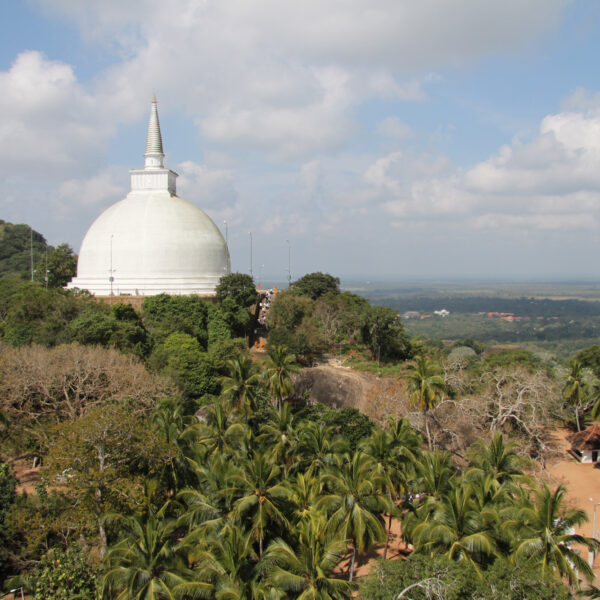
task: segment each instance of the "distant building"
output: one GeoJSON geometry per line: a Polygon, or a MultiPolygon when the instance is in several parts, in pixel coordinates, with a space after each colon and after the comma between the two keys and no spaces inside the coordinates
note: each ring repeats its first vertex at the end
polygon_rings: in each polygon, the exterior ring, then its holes
{"type": "Polygon", "coordinates": [[[402,318],[407,319],[419,318],[420,317],[420,313],[416,311],[405,311],[407,312],[403,313],[402,318]]]}
{"type": "Polygon", "coordinates": [[[213,295],[220,278],[230,270],[230,260],[227,245],[220,231],[210,217],[198,207],[176,195],[176,173],[162,166],[164,156],[156,101],[155,97],[152,102],[146,145],[144,169],[131,170],[131,190],[125,199],[113,205],[103,212],[90,227],[84,239],[79,253],[77,275],[66,287],[85,289],[98,296],[119,295],[148,296],[162,293],[182,294],[213,295]]]}
{"type": "Polygon", "coordinates": [[[450,313],[451,312],[446,309],[442,309],[440,310],[436,310],[435,309],[434,314],[443,318],[448,317],[450,313]]]}

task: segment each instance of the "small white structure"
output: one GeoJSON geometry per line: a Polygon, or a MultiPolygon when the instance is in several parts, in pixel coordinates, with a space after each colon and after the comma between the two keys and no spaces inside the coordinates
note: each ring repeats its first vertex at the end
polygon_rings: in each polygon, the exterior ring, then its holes
{"type": "Polygon", "coordinates": [[[125,295],[143,296],[163,293],[180,294],[213,295],[220,278],[230,272],[230,259],[227,245],[221,233],[209,216],[196,206],[176,195],[176,173],[163,166],[163,151],[156,99],[153,98],[146,145],[144,169],[131,170],[131,190],[125,199],[111,206],[98,217],[86,234],[79,253],[77,275],[66,287],[85,289],[98,296],[125,295]]]}
{"type": "Polygon", "coordinates": [[[575,456],[583,463],[597,463],[600,458],[600,425],[595,424],[582,431],[571,435],[567,439],[571,444],[570,452],[575,456]]]}

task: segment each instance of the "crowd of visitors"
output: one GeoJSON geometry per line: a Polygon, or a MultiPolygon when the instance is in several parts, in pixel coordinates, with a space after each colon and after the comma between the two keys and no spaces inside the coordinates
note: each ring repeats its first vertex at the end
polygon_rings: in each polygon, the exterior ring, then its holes
{"type": "Polygon", "coordinates": [[[277,293],[277,288],[265,290],[261,295],[261,300],[259,306],[259,310],[258,323],[263,327],[268,330],[268,326],[266,318],[269,309],[273,298],[275,293],[277,293]]]}

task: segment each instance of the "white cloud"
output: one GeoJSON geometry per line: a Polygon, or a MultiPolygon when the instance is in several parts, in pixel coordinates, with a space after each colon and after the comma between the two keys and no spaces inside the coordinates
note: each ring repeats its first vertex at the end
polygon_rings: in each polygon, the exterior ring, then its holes
{"type": "Polygon", "coordinates": [[[176,166],[179,176],[177,183],[178,195],[196,204],[204,209],[218,211],[226,211],[236,205],[238,198],[232,171],[224,168],[210,168],[205,165],[195,163],[191,161],[186,161],[176,166]]]}
{"type": "Polygon", "coordinates": [[[380,122],[377,126],[377,133],[382,136],[387,137],[400,139],[414,136],[414,130],[407,124],[396,117],[388,117],[380,122]]]}
{"type": "Polygon", "coordinates": [[[134,3],[110,0],[99,3],[79,0],[37,0],[44,9],[75,21],[88,42],[105,46],[115,53],[115,65],[97,78],[95,88],[108,107],[122,119],[139,117],[152,90],[158,92],[163,109],[184,111],[195,120],[206,140],[231,147],[259,150],[271,158],[297,157],[304,160],[315,153],[338,151],[357,129],[355,110],[363,101],[378,98],[420,102],[427,98],[424,86],[436,77],[431,72],[444,67],[468,65],[490,54],[517,52],[556,26],[567,0],[507,0],[493,3],[470,0],[442,4],[435,0],[379,0],[282,2],[278,0],[233,0],[226,2],[211,0],[140,0],[134,3]]]}
{"type": "MultiPolygon", "coordinates": [[[[545,117],[541,122],[538,134],[529,141],[514,140],[511,144],[503,146],[496,154],[466,170],[458,169],[445,176],[424,176],[424,172],[412,171],[415,177],[406,182],[404,170],[398,170],[398,165],[405,159],[401,153],[393,153],[377,160],[366,170],[364,181],[382,194],[383,209],[391,215],[409,220],[424,217],[429,221],[452,218],[463,221],[468,227],[543,230],[574,230],[595,228],[600,220],[600,114],[565,112],[545,117]]],[[[438,171],[442,172],[449,166],[438,160],[438,171]]],[[[434,164],[430,158],[426,163],[434,164]]]]}
{"type": "Polygon", "coordinates": [[[55,201],[55,205],[62,214],[82,209],[86,210],[91,209],[106,208],[117,201],[123,199],[128,191],[122,182],[122,174],[110,169],[84,179],[70,179],[65,181],[59,186],[55,201]]]}
{"type": "Polygon", "coordinates": [[[0,169],[10,175],[23,168],[40,172],[45,176],[63,176],[76,167],[81,167],[95,155],[101,155],[108,139],[114,132],[114,124],[105,120],[106,115],[99,110],[100,105],[77,81],[71,66],[57,61],[50,60],[38,51],[25,51],[18,56],[8,71],[0,72],[0,111],[3,116],[0,126],[0,169]]]}

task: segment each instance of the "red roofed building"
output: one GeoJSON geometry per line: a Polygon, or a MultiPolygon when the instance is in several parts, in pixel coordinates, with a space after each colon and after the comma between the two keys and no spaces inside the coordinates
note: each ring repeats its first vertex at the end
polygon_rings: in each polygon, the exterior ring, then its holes
{"type": "Polygon", "coordinates": [[[578,457],[584,463],[598,462],[600,455],[600,424],[595,424],[580,432],[571,435],[567,438],[571,445],[571,452],[578,457]]]}

